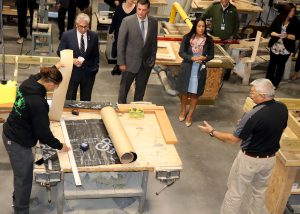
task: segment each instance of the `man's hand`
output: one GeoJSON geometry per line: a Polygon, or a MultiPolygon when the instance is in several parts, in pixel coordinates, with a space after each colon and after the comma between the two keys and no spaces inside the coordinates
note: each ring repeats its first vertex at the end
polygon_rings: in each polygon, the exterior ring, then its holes
{"type": "Polygon", "coordinates": [[[77,67],[81,67],[82,63],[79,59],[78,61],[78,58],[74,58],[73,60],[73,64],[77,67]]]}
{"type": "Polygon", "coordinates": [[[198,126],[202,132],[209,133],[213,130],[213,128],[209,123],[208,125],[207,121],[203,121],[204,126],[203,124],[203,126],[199,125],[198,126]]]}
{"type": "Polygon", "coordinates": [[[125,72],[127,68],[126,69],[126,65],[119,65],[119,69],[121,72],[125,72]]]}
{"type": "Polygon", "coordinates": [[[67,152],[71,150],[72,149],[65,144],[63,144],[63,148],[59,151],[63,152],[67,152]]]}

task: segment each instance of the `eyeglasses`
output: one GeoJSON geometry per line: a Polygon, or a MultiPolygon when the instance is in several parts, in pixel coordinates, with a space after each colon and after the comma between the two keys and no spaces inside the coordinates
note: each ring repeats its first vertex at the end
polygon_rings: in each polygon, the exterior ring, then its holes
{"type": "Polygon", "coordinates": [[[76,25],[78,26],[77,27],[82,29],[86,29],[90,26],[88,26],[76,25]]]}

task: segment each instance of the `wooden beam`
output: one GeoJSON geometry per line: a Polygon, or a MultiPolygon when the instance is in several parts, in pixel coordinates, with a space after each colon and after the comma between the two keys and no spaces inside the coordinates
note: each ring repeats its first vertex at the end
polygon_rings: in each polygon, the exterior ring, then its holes
{"type": "MultiPolygon", "coordinates": [[[[20,55],[5,55],[5,63],[9,64],[13,64],[17,63],[22,64],[34,64],[42,66],[54,65],[61,60],[60,59],[59,57],[40,56],[36,56],[20,55]]],[[[2,63],[2,58],[0,58],[0,63],[2,63]]]]}
{"type": "Polygon", "coordinates": [[[76,186],[80,186],[82,185],[80,177],[78,171],[76,163],[72,149],[72,145],[71,145],[67,130],[66,125],[64,120],[62,119],[60,122],[62,130],[63,136],[64,136],[64,140],[67,146],[71,148],[71,149],[68,153],[69,159],[73,174],[76,186]]]}
{"type": "Polygon", "coordinates": [[[158,110],[154,112],[156,113],[155,114],[160,127],[160,129],[162,133],[165,140],[166,144],[176,144],[178,141],[171,124],[165,111],[166,110],[158,110]]]}

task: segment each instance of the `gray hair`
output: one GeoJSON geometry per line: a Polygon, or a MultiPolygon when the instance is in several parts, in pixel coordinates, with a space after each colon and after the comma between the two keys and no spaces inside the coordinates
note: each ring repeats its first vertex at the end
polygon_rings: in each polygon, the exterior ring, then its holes
{"type": "Polygon", "coordinates": [[[77,23],[82,20],[86,21],[89,25],[90,21],[90,18],[87,14],[83,13],[81,13],[77,15],[76,19],[76,23],[77,23]]]}
{"type": "Polygon", "coordinates": [[[266,95],[266,97],[270,98],[274,98],[275,94],[275,88],[272,83],[269,79],[261,78],[262,79],[257,79],[250,83],[250,85],[255,86],[256,91],[261,94],[266,95]]]}

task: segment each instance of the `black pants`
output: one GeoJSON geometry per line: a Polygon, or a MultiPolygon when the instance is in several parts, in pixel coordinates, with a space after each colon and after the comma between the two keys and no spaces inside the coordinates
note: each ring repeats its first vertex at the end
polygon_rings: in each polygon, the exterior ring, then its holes
{"type": "Polygon", "coordinates": [[[16,0],[17,11],[18,19],[18,32],[20,37],[27,38],[27,31],[26,27],[27,19],[27,11],[29,8],[30,16],[30,35],[32,34],[32,30],[33,14],[35,8],[36,10],[37,6],[35,0],[16,0]]]}
{"type": "Polygon", "coordinates": [[[78,87],[80,87],[80,100],[83,101],[91,101],[91,99],[92,91],[95,80],[95,78],[96,74],[94,73],[88,72],[82,69],[83,70],[73,70],[72,73],[67,92],[66,99],[69,100],[76,100],[76,98],[78,87]]]}
{"type": "Polygon", "coordinates": [[[151,68],[150,70],[140,69],[138,73],[133,73],[128,71],[122,72],[122,76],[121,79],[119,92],[118,103],[122,104],[126,104],[127,102],[127,96],[130,89],[131,85],[135,79],[135,84],[134,101],[142,101],[145,93],[146,87],[151,71],[151,68]]]}
{"type": "Polygon", "coordinates": [[[60,39],[62,34],[65,30],[65,20],[66,12],[68,12],[68,19],[67,30],[73,29],[74,27],[75,20],[76,8],[76,4],[74,0],[71,0],[69,4],[68,8],[65,8],[61,6],[58,11],[58,23],[59,33],[59,37],[60,39]]]}
{"type": "Polygon", "coordinates": [[[14,185],[13,200],[15,214],[29,214],[29,205],[31,192],[32,188],[33,174],[33,167],[34,159],[31,148],[27,148],[20,145],[10,140],[2,133],[3,142],[8,153],[13,172],[14,181],[13,182],[14,185]]]}
{"type": "Polygon", "coordinates": [[[278,87],[284,73],[286,63],[290,55],[291,54],[285,55],[278,55],[274,54],[270,49],[270,60],[267,71],[266,78],[270,80],[272,80],[271,81],[275,87],[278,87]]]}
{"type": "Polygon", "coordinates": [[[295,68],[295,72],[299,72],[300,68],[300,49],[299,47],[298,54],[296,61],[295,68]]]}

